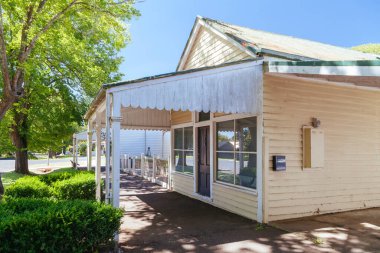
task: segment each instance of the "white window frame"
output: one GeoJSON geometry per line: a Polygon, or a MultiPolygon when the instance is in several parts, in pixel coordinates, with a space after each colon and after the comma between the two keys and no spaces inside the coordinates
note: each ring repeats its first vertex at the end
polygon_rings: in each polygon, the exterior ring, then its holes
{"type": "Polygon", "coordinates": [[[213,118],[215,126],[214,127],[214,133],[215,146],[214,150],[215,164],[214,182],[220,184],[245,190],[251,192],[257,192],[258,187],[256,183],[256,188],[251,188],[239,185],[236,184],[236,153],[249,154],[256,154],[256,181],[257,183],[258,177],[258,167],[259,159],[258,154],[259,144],[260,144],[258,140],[259,136],[259,132],[258,125],[259,120],[257,115],[224,115],[226,116],[217,117],[213,118]],[[236,146],[236,121],[240,119],[251,118],[254,117],[256,120],[256,151],[218,151],[217,148],[218,144],[217,133],[217,123],[221,123],[229,121],[233,121],[234,125],[234,143],[236,146]],[[234,182],[230,183],[218,180],[217,177],[218,169],[217,154],[220,153],[234,153],[234,182]]]}
{"type": "MultiPolygon", "coordinates": [[[[195,152],[194,133],[194,127],[192,122],[188,123],[186,123],[173,126],[172,125],[171,136],[173,136],[172,141],[172,147],[173,147],[171,151],[172,155],[172,160],[173,168],[172,173],[177,173],[181,175],[192,177],[194,177],[195,171],[195,162],[196,164],[195,157],[195,152]],[[176,149],[175,146],[175,130],[180,129],[182,129],[183,132],[185,128],[192,128],[193,134],[193,148],[192,150],[180,149],[176,149]],[[193,154],[194,163],[193,168],[193,173],[191,174],[186,173],[182,171],[177,171],[176,168],[175,153],[176,151],[187,152],[192,152],[193,154]]],[[[182,135],[182,142],[184,146],[184,132],[182,135]]]]}

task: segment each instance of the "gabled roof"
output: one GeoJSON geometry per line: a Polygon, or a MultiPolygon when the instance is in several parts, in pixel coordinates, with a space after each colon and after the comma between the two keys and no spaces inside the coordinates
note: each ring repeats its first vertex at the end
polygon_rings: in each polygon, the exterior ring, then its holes
{"type": "Polygon", "coordinates": [[[242,50],[249,51],[251,55],[266,56],[264,55],[273,56],[289,60],[331,60],[335,61],[350,60],[376,60],[380,59],[380,55],[364,53],[349,49],[331,45],[290,36],[277,34],[253,29],[198,16],[195,22],[194,27],[180,61],[180,66],[182,61],[186,61],[187,56],[186,51],[190,51],[191,42],[196,35],[195,30],[199,30],[196,26],[203,26],[214,31],[215,34],[223,37],[242,50]]]}

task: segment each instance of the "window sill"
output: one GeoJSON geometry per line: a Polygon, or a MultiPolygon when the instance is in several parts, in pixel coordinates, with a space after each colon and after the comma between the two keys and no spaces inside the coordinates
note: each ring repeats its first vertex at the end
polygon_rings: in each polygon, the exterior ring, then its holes
{"type": "Polygon", "coordinates": [[[240,186],[227,183],[226,183],[219,181],[218,181],[213,182],[213,183],[226,188],[231,188],[231,189],[246,193],[248,194],[257,195],[257,189],[252,189],[240,186]]]}

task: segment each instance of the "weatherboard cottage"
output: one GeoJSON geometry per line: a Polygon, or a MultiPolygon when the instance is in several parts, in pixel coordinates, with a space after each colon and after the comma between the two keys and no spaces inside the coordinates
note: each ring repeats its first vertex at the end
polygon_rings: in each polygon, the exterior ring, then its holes
{"type": "MultiPolygon", "coordinates": [[[[169,189],[259,222],[265,222],[332,212],[380,206],[380,61],[378,56],[306,40],[241,27],[201,17],[197,17],[176,72],[143,78],[135,80],[104,85],[94,100],[85,116],[90,130],[95,129],[99,135],[102,128],[106,130],[107,160],[107,169],[120,167],[121,150],[120,129],[167,130],[171,132],[171,154],[169,180],[169,189]],[[108,152],[112,142],[112,155],[108,152]]],[[[115,206],[119,205],[120,170],[114,169],[112,173],[112,188],[106,191],[115,206]]],[[[96,166],[98,183],[100,179],[100,152],[96,166]]]]}

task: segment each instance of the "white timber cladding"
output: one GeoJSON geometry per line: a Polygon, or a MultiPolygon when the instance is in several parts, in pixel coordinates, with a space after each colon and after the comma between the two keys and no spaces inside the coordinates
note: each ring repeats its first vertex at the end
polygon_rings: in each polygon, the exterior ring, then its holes
{"type": "Polygon", "coordinates": [[[217,35],[209,29],[201,25],[194,41],[191,49],[184,65],[180,70],[184,70],[191,69],[208,66],[213,66],[228,62],[238,61],[241,60],[254,58],[226,40],[217,35]]]}
{"type": "Polygon", "coordinates": [[[194,187],[193,183],[194,181],[194,177],[192,176],[182,174],[174,172],[173,174],[172,172],[172,186],[173,190],[185,195],[192,197],[193,197],[194,187]]]}
{"type": "Polygon", "coordinates": [[[262,61],[249,62],[217,68],[150,80],[138,83],[115,87],[110,89],[114,96],[120,98],[122,106],[135,108],[182,111],[196,111],[213,112],[236,113],[251,113],[255,114],[261,112],[262,72],[262,61]]]}
{"type": "Polygon", "coordinates": [[[122,156],[126,155],[135,156],[139,156],[142,154],[146,154],[148,146],[150,148],[152,155],[159,156],[165,159],[169,158],[170,146],[170,132],[161,131],[139,130],[121,130],[120,133],[120,152],[122,156]]]}
{"type": "MultiPolygon", "coordinates": [[[[187,127],[193,127],[194,145],[194,156],[197,161],[197,152],[198,145],[196,135],[198,127],[206,126],[210,126],[210,130],[215,130],[210,133],[214,136],[210,139],[214,141],[214,145],[210,145],[213,159],[211,164],[213,165],[210,169],[213,175],[211,185],[212,185],[210,198],[202,196],[197,193],[197,162],[194,165],[194,174],[193,176],[177,172],[172,172],[172,182],[173,190],[188,196],[205,202],[220,208],[237,214],[253,220],[258,220],[258,190],[246,188],[240,186],[232,185],[221,182],[215,180],[216,162],[215,154],[216,140],[215,124],[219,122],[255,116],[251,114],[233,114],[215,117],[214,117],[212,113],[209,121],[196,122],[196,112],[194,112],[192,118],[192,122],[180,123],[176,125],[172,125],[172,129],[187,127]]],[[[258,164],[258,169],[259,171],[262,165],[258,164]]],[[[259,164],[262,159],[258,159],[259,164]]],[[[259,133],[257,138],[260,138],[259,133]]]]}
{"type": "Polygon", "coordinates": [[[222,184],[213,182],[213,195],[212,197],[213,201],[213,205],[253,220],[257,220],[257,212],[258,206],[257,195],[250,191],[246,191],[232,187],[222,184]]]}
{"type": "Polygon", "coordinates": [[[264,95],[264,135],[269,144],[268,164],[266,194],[268,198],[265,202],[269,221],[364,208],[380,206],[380,92],[335,86],[319,81],[314,82],[310,80],[282,77],[269,74],[265,74],[264,95]],[[311,125],[312,117],[318,118],[321,122],[319,129],[324,131],[325,160],[323,168],[317,168],[303,169],[303,144],[302,127],[311,125]],[[287,164],[286,171],[276,172],[272,169],[272,155],[285,155],[287,164]]]}

